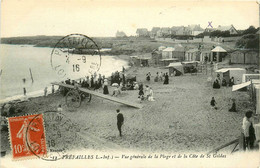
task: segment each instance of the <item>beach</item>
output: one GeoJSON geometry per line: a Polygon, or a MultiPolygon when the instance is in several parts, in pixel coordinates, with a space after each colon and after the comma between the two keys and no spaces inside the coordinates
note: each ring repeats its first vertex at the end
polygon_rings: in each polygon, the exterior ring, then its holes
{"type": "MultiPolygon", "coordinates": [[[[72,111],[68,109],[65,103],[65,97],[58,93],[52,94],[45,97],[30,98],[29,101],[17,103],[15,109],[22,109],[22,112],[15,113],[14,116],[42,113],[46,111],[56,111],[59,104],[61,104],[63,109],[62,113],[80,126],[84,134],[94,136],[98,141],[94,142],[89,140],[89,136],[85,136],[77,142],[74,142],[78,149],[86,148],[87,149],[104,150],[104,148],[119,148],[137,151],[154,152],[163,151],[172,153],[191,152],[207,152],[221,145],[229,142],[239,137],[241,133],[241,126],[245,111],[254,107],[251,105],[249,93],[245,92],[232,92],[232,87],[222,87],[219,89],[212,89],[212,83],[207,82],[208,75],[202,74],[185,74],[182,76],[169,77],[169,85],[163,85],[163,82],[153,82],[157,72],[168,72],[168,69],[161,69],[154,67],[130,67],[125,74],[137,77],[137,82],[141,82],[145,85],[149,85],[153,89],[155,102],[145,101],[142,102],[143,108],[138,109],[93,96],[91,102],[83,101],[80,107],[72,111]],[[125,119],[124,124],[122,128],[123,136],[119,136],[116,123],[116,109],[120,109],[125,119]],[[231,98],[236,98],[238,113],[228,111],[232,103],[231,98]],[[217,105],[217,110],[211,108],[210,101],[214,95],[217,105]],[[152,74],[150,82],[146,81],[146,75],[149,71],[152,74]]],[[[130,90],[128,91],[122,91],[118,98],[132,102],[139,103],[138,96],[138,90],[130,90]]],[[[2,130],[1,143],[2,150],[6,151],[10,154],[10,147],[7,130],[2,130]]],[[[111,95],[114,87],[109,87],[109,92],[111,95]]]]}

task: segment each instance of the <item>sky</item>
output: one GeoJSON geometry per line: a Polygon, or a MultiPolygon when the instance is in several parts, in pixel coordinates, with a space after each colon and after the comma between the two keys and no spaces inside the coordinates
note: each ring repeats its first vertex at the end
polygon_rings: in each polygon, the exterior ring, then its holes
{"type": "Polygon", "coordinates": [[[146,28],[150,31],[152,27],[169,27],[182,25],[187,26],[191,24],[200,24],[201,28],[206,28],[210,21],[213,27],[220,25],[224,26],[233,24],[237,30],[249,28],[250,24],[258,28],[259,24],[259,7],[257,1],[225,1],[203,0],[174,1],[170,0],[161,0],[159,1],[151,0],[66,0],[1,0],[1,37],[29,36],[40,35],[66,35],[74,33],[84,34],[91,37],[104,37],[115,36],[116,30],[123,31],[128,35],[136,35],[136,28],[146,28]]]}

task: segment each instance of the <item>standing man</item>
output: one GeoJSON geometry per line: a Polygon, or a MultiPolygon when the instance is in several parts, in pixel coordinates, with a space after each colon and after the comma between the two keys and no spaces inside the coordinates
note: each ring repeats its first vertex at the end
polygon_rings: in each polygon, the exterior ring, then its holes
{"type": "Polygon", "coordinates": [[[247,147],[248,150],[252,150],[254,147],[254,141],[256,140],[255,131],[254,127],[253,126],[252,117],[253,113],[252,111],[248,111],[245,113],[245,117],[243,119],[243,123],[242,127],[244,136],[244,145],[243,147],[245,151],[247,147]]]}
{"type": "Polygon", "coordinates": [[[120,109],[115,110],[117,111],[117,125],[119,132],[121,138],[122,134],[121,128],[123,124],[124,120],[123,114],[121,112],[120,114],[120,109]]]}

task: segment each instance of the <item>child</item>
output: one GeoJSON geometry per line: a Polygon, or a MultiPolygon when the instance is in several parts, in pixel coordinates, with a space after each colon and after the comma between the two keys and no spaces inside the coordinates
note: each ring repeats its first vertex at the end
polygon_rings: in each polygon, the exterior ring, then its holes
{"type": "Polygon", "coordinates": [[[210,103],[211,107],[217,110],[216,103],[215,99],[214,98],[213,96],[212,99],[210,103]]]}
{"type": "Polygon", "coordinates": [[[138,97],[141,103],[144,99],[144,95],[143,88],[140,88],[139,91],[139,96],[138,97]]]}

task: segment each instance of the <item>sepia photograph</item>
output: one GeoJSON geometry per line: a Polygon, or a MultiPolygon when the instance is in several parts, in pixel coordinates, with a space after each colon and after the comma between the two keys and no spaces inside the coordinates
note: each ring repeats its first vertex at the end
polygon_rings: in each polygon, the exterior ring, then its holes
{"type": "Polygon", "coordinates": [[[0,84],[1,134],[1,154],[0,165],[4,168],[27,168],[114,167],[247,167],[260,168],[260,74],[259,43],[260,31],[259,27],[260,1],[180,0],[106,0],[1,0],[0,39],[0,84]]]}

